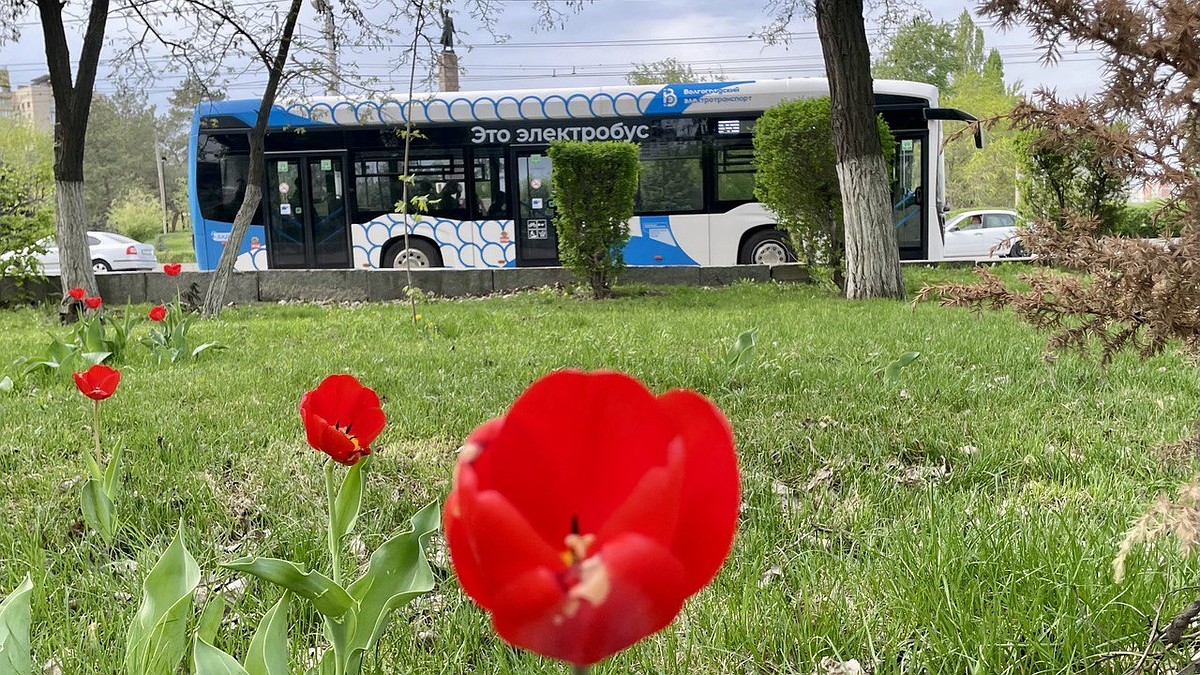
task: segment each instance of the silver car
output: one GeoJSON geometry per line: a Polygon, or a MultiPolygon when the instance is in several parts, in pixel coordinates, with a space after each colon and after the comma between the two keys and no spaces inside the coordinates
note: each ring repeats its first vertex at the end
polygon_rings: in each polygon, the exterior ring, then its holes
{"type": "MultiPolygon", "coordinates": [[[[158,262],[154,246],[140,242],[120,234],[107,232],[89,231],[87,236],[94,272],[152,270],[156,269],[158,262]]],[[[37,242],[46,252],[33,256],[42,264],[45,275],[58,275],[60,270],[58,245],[52,236],[37,242]]]]}

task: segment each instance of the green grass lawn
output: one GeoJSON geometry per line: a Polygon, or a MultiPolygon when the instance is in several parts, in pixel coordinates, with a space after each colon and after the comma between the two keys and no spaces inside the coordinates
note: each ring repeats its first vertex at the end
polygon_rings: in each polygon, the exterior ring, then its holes
{"type": "Polygon", "coordinates": [[[158,256],[159,262],[163,263],[186,262],[196,262],[195,250],[193,240],[193,234],[191,230],[182,230],[158,235],[153,242],[158,256]]]}
{"type": "MultiPolygon", "coordinates": [[[[476,425],[500,413],[534,378],[559,367],[619,369],[638,376],[655,392],[686,386],[713,398],[734,423],[744,483],[743,512],[732,556],[714,583],[692,600],[671,627],[596,668],[598,673],[811,673],[822,658],[857,659],[875,672],[1067,673],[1085,670],[1106,652],[1142,650],[1155,609],[1166,590],[1195,583],[1196,556],[1181,557],[1170,541],[1137,548],[1122,584],[1113,583],[1111,563],[1124,530],[1158,492],[1174,490],[1196,467],[1162,465],[1150,448],[1190,433],[1200,401],[1195,367],[1173,353],[1142,362],[1122,354],[1105,372],[1091,359],[1067,354],[1048,364],[1041,353],[1045,338],[1003,313],[985,314],[883,301],[849,303],[816,286],[742,284],[731,288],[652,290],[598,303],[544,291],[494,298],[432,302],[421,307],[425,329],[411,327],[404,305],[259,305],[237,308],[193,329],[198,340],[218,339],[233,348],[174,366],[156,366],[140,346],[126,360],[118,394],[104,404],[103,436],[126,447],[125,492],[118,504],[124,528],[114,549],[79,531],[80,451],[90,445],[89,404],[67,379],[21,381],[0,403],[0,589],[10,590],[29,572],[34,576],[35,664],[58,658],[64,673],[117,673],[143,577],[182,519],[209,586],[235,580],[216,563],[251,553],[324,564],[322,457],[307,446],[296,408],[300,395],[331,372],[350,371],[381,393],[390,422],[381,437],[353,550],[372,549],[422,505],[447,494],[456,447],[476,425]],[[731,374],[723,358],[738,333],[758,328],[757,356],[752,366],[731,374]],[[911,349],[922,353],[892,385],[880,373],[888,363],[911,349]]],[[[398,613],[366,673],[564,673],[563,667],[508,648],[491,633],[486,616],[467,600],[439,555],[437,590],[398,613]]],[[[234,597],[218,645],[240,655],[276,591],[253,581],[234,597]]],[[[39,350],[54,327],[48,312],[0,312],[0,363],[39,350]]],[[[291,634],[297,671],[320,634],[315,615],[294,602],[291,634]]],[[[908,269],[910,290],[929,280],[967,279],[969,271],[908,269]]],[[[1101,673],[1133,664],[1128,658],[1095,667],[1101,673]]]]}

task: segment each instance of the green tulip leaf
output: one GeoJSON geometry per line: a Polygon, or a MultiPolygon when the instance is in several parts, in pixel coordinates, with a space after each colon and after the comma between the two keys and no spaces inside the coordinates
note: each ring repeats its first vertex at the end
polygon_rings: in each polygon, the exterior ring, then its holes
{"type": "Polygon", "coordinates": [[[311,601],[318,612],[324,616],[335,620],[344,616],[352,608],[353,600],[345,589],[317,571],[305,571],[295,563],[278,559],[256,557],[252,558],[247,557],[222,564],[225,568],[249,574],[277,585],[311,601]]]}
{"type": "Polygon", "coordinates": [[[225,346],[217,342],[207,342],[198,346],[192,350],[191,355],[194,358],[198,356],[203,352],[210,349],[217,351],[226,349],[225,346]]]}
{"type": "Polygon", "coordinates": [[[101,363],[110,357],[114,353],[110,351],[97,350],[84,352],[81,356],[85,364],[89,366],[101,363]]]}
{"type": "Polygon", "coordinates": [[[0,672],[13,675],[33,675],[33,667],[30,638],[32,582],[31,577],[27,574],[24,580],[0,604],[0,672]]]}
{"type": "Polygon", "coordinates": [[[248,675],[247,671],[231,656],[223,651],[213,646],[208,642],[197,636],[194,642],[193,651],[193,675],[248,675]]]}
{"type": "Polygon", "coordinates": [[[901,370],[915,361],[919,358],[921,352],[911,351],[902,355],[886,367],[884,375],[888,382],[893,383],[897,382],[900,378],[901,370]]]}
{"type": "Polygon", "coordinates": [[[49,350],[49,357],[45,362],[57,364],[63,364],[70,360],[76,353],[76,345],[67,343],[55,338],[51,343],[49,350]]]}
{"type": "Polygon", "coordinates": [[[120,474],[120,464],[123,453],[123,446],[118,444],[104,472],[103,483],[104,492],[109,496],[109,498],[115,500],[116,496],[117,479],[120,474]]]}
{"type": "Polygon", "coordinates": [[[197,627],[197,638],[210,644],[214,642],[224,616],[226,602],[222,593],[214,593],[212,599],[208,601],[200,615],[197,627]]]}
{"type": "Polygon", "coordinates": [[[368,455],[350,467],[336,496],[330,516],[335,542],[340,542],[353,528],[360,512],[366,468],[372,458],[368,455]]]}
{"type": "Polygon", "coordinates": [[[263,617],[252,640],[245,661],[245,669],[249,675],[289,675],[287,630],[288,626],[288,612],[291,594],[286,591],[281,598],[263,617]]]}
{"type": "Polygon", "coordinates": [[[755,346],[757,341],[757,329],[752,329],[741,334],[737,339],[727,355],[726,360],[728,366],[735,370],[744,367],[750,366],[753,362],[755,346]]]}
{"type": "Polygon", "coordinates": [[[90,527],[99,533],[106,543],[111,543],[114,538],[116,526],[115,506],[109,496],[105,493],[103,483],[94,479],[90,479],[85,483],[82,498],[82,510],[84,519],[90,527]]]}
{"type": "Polygon", "coordinates": [[[410,520],[411,529],[390,539],[372,554],[367,572],[350,586],[349,592],[359,604],[357,628],[346,656],[348,663],[343,672],[358,672],[365,653],[371,650],[385,629],[392,612],[417,597],[433,589],[435,579],[426,557],[430,538],[440,525],[440,508],[436,501],[420,509],[410,520]]]}
{"type": "Polygon", "coordinates": [[[174,675],[187,650],[187,625],[192,613],[192,597],[200,578],[200,569],[187,549],[181,522],[176,536],[143,582],[143,597],[137,613],[129,626],[125,664],[126,675],[174,675]]]}

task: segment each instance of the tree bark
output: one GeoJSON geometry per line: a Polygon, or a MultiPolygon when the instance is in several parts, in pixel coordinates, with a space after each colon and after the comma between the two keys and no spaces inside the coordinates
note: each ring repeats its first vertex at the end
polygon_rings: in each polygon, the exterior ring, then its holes
{"type": "Polygon", "coordinates": [[[98,62],[102,46],[109,6],[109,0],[94,0],[90,6],[88,20],[75,77],[72,82],[70,54],[63,24],[62,3],[58,0],[37,0],[55,107],[55,153],[53,169],[56,185],[56,235],[61,265],[60,282],[65,298],[67,288],[82,287],[94,296],[97,292],[86,233],[86,217],[82,197],[84,144],[98,62]]]}
{"type": "Polygon", "coordinates": [[[256,122],[249,137],[249,158],[245,193],[224,248],[203,303],[202,316],[209,318],[218,316],[222,308],[229,280],[234,272],[234,266],[249,225],[261,202],[264,161],[264,145],[268,119],[276,98],[303,0],[291,0],[277,53],[268,65],[269,70],[268,81],[257,113],[256,122]]]}
{"type": "Polygon", "coordinates": [[[880,297],[904,298],[888,179],[876,122],[869,49],[866,39],[862,0],[815,0],[815,16],[830,89],[832,127],[845,220],[846,298],[861,299],[880,297]]]}

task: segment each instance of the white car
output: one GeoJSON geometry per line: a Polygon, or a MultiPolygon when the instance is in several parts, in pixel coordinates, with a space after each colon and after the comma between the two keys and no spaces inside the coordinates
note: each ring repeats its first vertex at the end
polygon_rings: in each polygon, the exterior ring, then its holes
{"type": "Polygon", "coordinates": [[[967,211],[959,214],[946,223],[944,230],[944,256],[949,258],[960,257],[980,258],[1003,257],[1022,257],[1028,255],[1022,243],[1016,236],[1017,227],[1022,223],[1020,216],[1013,210],[984,209],[967,211]]]}
{"type": "MultiPolygon", "coordinates": [[[[109,232],[89,231],[87,237],[94,272],[153,270],[157,268],[158,262],[154,246],[150,244],[142,243],[123,235],[109,232]]],[[[36,259],[40,262],[46,275],[56,275],[60,273],[59,252],[57,243],[52,236],[38,242],[39,246],[45,249],[45,253],[35,255],[36,259]]]]}

